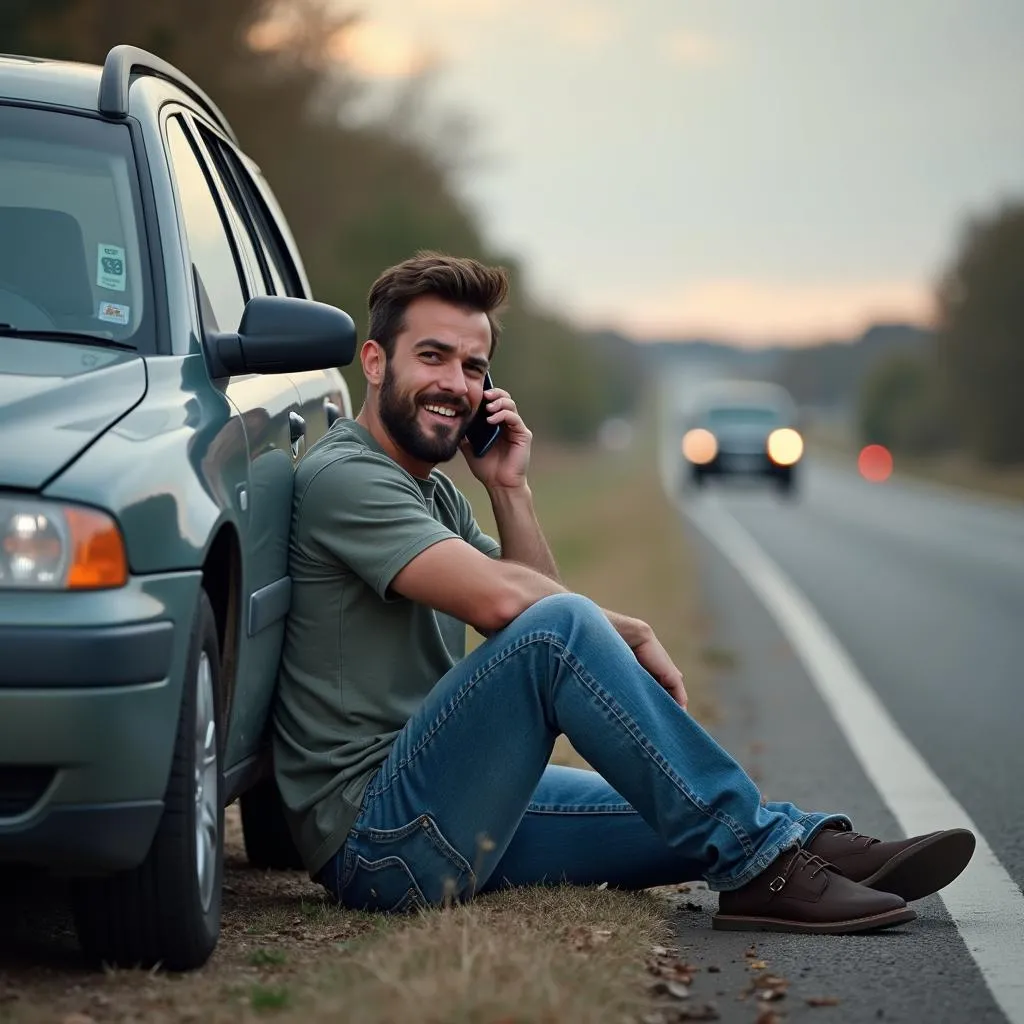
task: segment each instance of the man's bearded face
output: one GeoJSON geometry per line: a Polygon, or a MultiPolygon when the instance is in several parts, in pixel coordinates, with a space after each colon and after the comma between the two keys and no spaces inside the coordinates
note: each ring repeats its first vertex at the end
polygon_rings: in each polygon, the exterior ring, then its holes
{"type": "Polygon", "coordinates": [[[466,399],[437,392],[414,395],[409,391],[400,391],[390,358],[386,363],[379,396],[379,411],[381,420],[393,440],[412,457],[424,463],[436,464],[450,461],[456,454],[468,428],[473,410],[466,399]]]}

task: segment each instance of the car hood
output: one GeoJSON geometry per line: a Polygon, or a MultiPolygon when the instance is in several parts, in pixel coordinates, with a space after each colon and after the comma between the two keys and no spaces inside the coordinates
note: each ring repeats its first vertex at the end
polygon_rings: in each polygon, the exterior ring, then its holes
{"type": "Polygon", "coordinates": [[[0,338],[0,487],[38,490],[76,458],[92,442],[142,399],[146,390],[146,370],[144,361],[138,353],[100,347],[87,344],[0,338]]]}

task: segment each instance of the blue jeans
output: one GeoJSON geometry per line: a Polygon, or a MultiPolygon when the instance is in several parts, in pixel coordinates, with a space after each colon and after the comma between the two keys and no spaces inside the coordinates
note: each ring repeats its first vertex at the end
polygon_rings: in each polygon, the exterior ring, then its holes
{"type": "Polygon", "coordinates": [[[342,847],[317,878],[345,907],[398,911],[462,900],[498,886],[568,882],[636,889],[702,879],[714,890],[736,889],[755,877],[786,849],[808,842],[827,821],[850,822],[843,814],[804,813],[789,803],[763,803],[758,789],[741,767],[644,669],[595,603],[579,595],[560,595],[541,600],[477,648],[440,679],[400,734],[366,790],[361,810],[342,847]],[[553,745],[562,732],[596,772],[548,765],[553,745]]]}

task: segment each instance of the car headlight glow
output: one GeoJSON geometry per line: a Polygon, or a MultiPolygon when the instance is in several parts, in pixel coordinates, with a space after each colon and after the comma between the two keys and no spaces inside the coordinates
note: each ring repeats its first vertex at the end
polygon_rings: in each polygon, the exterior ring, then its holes
{"type": "Polygon", "coordinates": [[[127,558],[120,530],[109,515],[94,509],[38,500],[0,497],[0,589],[89,590],[124,586],[128,579],[127,558]]]}
{"type": "Polygon", "coordinates": [[[682,439],[682,452],[687,460],[697,465],[704,465],[713,461],[718,451],[718,445],[715,436],[708,430],[701,428],[696,428],[687,432],[682,439]]]}
{"type": "Polygon", "coordinates": [[[768,455],[774,463],[780,466],[790,466],[799,461],[803,454],[804,444],[802,437],[797,431],[791,428],[780,428],[771,433],[767,441],[767,447],[768,455]]]}

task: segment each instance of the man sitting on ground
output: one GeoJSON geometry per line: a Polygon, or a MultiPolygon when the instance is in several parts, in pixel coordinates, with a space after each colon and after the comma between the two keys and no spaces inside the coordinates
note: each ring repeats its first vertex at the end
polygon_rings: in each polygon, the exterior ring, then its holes
{"type": "Polygon", "coordinates": [[[500,331],[495,315],[508,296],[505,272],[474,262],[425,252],[382,273],[369,294],[369,337],[359,353],[368,395],[355,421],[339,421],[306,453],[296,471],[290,562],[293,590],[274,717],[276,774],[296,842],[310,873],[344,906],[394,911],[464,899],[497,886],[561,882],[641,888],[702,879],[721,894],[714,927],[842,933],[892,926],[917,916],[906,904],[952,882],[973,855],[974,836],[960,828],[887,843],[855,832],[844,814],[803,811],[789,803],[766,803],[744,769],[689,715],[682,676],[647,623],[602,608],[563,587],[534,510],[527,478],[532,436],[507,391],[483,386],[500,331]],[[489,496],[501,544],[480,531],[467,500],[437,467],[461,453],[489,496]],[[480,404],[502,435],[491,451],[476,459],[463,439],[480,404]],[[549,765],[553,744],[563,732],[595,772],[549,765]],[[465,623],[488,639],[466,656],[465,623]]]}

